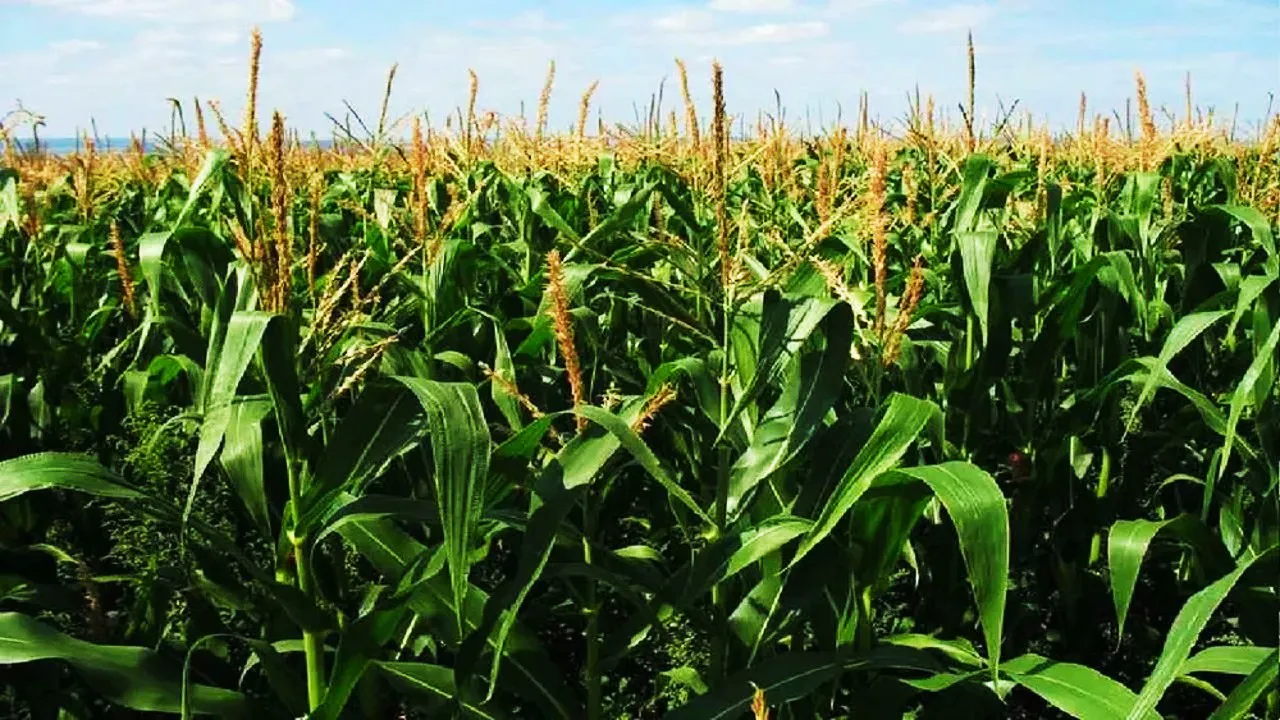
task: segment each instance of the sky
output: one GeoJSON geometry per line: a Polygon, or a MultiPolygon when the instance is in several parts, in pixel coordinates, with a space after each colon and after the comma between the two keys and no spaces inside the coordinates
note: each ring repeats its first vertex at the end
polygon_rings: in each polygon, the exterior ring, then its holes
{"type": "Polygon", "coordinates": [[[1227,119],[1238,109],[1240,128],[1258,124],[1280,86],[1280,0],[666,0],[655,2],[612,0],[475,0],[471,2],[358,0],[0,0],[0,118],[20,105],[45,117],[44,137],[71,136],[95,123],[100,136],[122,137],[145,128],[155,132],[170,124],[170,97],[218,99],[229,119],[238,123],[245,95],[249,33],[257,25],[264,35],[259,107],[263,123],[278,108],[292,128],[328,135],[326,112],[342,117],[346,100],[367,119],[377,117],[387,70],[399,63],[389,115],[426,111],[436,124],[467,101],[469,67],[479,74],[478,110],[533,116],[549,60],[557,63],[549,120],[555,130],[572,126],[583,89],[598,79],[592,115],[630,124],[666,79],[662,111],[681,108],[674,58],[687,62],[694,94],[705,115],[710,102],[710,65],[717,59],[724,65],[727,109],[750,118],[776,107],[776,92],[791,124],[815,129],[838,118],[851,122],[865,90],[873,115],[889,122],[906,114],[908,93],[917,87],[954,115],[966,89],[965,35],[973,31],[977,55],[978,119],[991,120],[1014,101],[1056,129],[1074,127],[1081,92],[1086,92],[1091,111],[1121,110],[1134,88],[1134,70],[1144,71],[1154,107],[1182,113],[1185,75],[1190,71],[1195,103],[1227,119]]]}

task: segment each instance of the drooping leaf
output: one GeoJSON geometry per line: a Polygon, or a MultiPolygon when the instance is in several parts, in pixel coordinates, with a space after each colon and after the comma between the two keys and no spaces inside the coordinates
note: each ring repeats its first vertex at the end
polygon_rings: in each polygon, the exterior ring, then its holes
{"type": "Polygon", "coordinates": [[[0,503],[28,492],[54,488],[82,492],[103,497],[134,499],[143,497],[140,492],[124,484],[123,480],[90,457],[78,454],[57,452],[43,452],[0,461],[0,503]]]}
{"type": "MultiPolygon", "coordinates": [[[[182,706],[182,663],[166,659],[150,650],[139,647],[96,645],[66,635],[22,613],[0,612],[0,665],[10,665],[42,660],[60,660],[72,666],[95,691],[115,703],[138,711],[179,713],[182,706]]],[[[247,711],[246,700],[239,692],[204,685],[192,685],[188,698],[194,711],[224,717],[240,717],[247,711]]]]}
{"type": "MultiPolygon", "coordinates": [[[[397,380],[414,393],[425,412],[429,429],[434,470],[433,480],[446,550],[446,561],[452,581],[455,607],[461,608],[467,595],[468,577],[472,561],[470,549],[483,506],[483,492],[487,479],[491,441],[475,387],[469,384],[436,382],[414,377],[398,376],[397,380]]],[[[463,619],[460,611],[456,618],[458,633],[462,634],[463,619]]]]}
{"type": "MultiPolygon", "coordinates": [[[[1051,705],[1073,717],[1082,720],[1124,717],[1134,705],[1137,695],[1122,684],[1086,666],[1050,660],[1034,654],[1028,654],[1006,661],[1000,670],[1014,681],[1038,695],[1051,705]]],[[[1141,716],[1145,720],[1158,720],[1159,716],[1152,710],[1141,716]]]]}
{"type": "Polygon", "coordinates": [[[878,476],[892,469],[915,441],[927,423],[939,413],[938,407],[931,402],[896,393],[890,397],[887,410],[872,434],[841,478],[832,495],[821,509],[812,529],[804,537],[791,562],[792,567],[828,535],[878,476]]]}
{"type": "Polygon", "coordinates": [[[1280,548],[1273,548],[1267,552],[1243,562],[1234,570],[1195,594],[1184,604],[1171,626],[1156,664],[1125,720],[1140,720],[1153,710],[1168,688],[1172,684],[1200,634],[1214,613],[1242,576],[1255,566],[1272,562],[1280,552],[1280,548]]]}

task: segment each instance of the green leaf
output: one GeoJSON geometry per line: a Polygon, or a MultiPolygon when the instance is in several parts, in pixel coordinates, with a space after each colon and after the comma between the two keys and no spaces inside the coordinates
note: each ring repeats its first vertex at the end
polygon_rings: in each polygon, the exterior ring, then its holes
{"type": "Polygon", "coordinates": [[[732,677],[707,693],[668,713],[665,720],[723,720],[740,717],[749,710],[756,688],[763,690],[770,706],[776,708],[794,700],[808,696],[825,683],[847,670],[871,670],[908,669],[935,672],[938,664],[923,653],[909,648],[882,646],[860,655],[846,656],[835,653],[792,652],[778,655],[732,677]]]}
{"type": "Polygon", "coordinates": [[[395,687],[406,692],[445,702],[456,702],[462,716],[479,720],[498,720],[506,716],[491,708],[465,701],[458,697],[458,691],[451,669],[437,665],[421,663],[393,662],[376,662],[376,666],[384,677],[395,687]]]}
{"type": "Polygon", "coordinates": [[[233,403],[222,450],[219,456],[219,461],[251,518],[265,537],[271,537],[272,533],[263,468],[263,445],[262,422],[272,410],[272,405],[268,398],[246,398],[233,403]]]}
{"type": "MultiPolygon", "coordinates": [[[[740,373],[749,373],[750,380],[736,399],[720,430],[720,437],[724,436],[742,411],[753,402],[763,389],[777,381],[791,359],[831,310],[838,306],[847,308],[846,304],[833,299],[798,295],[786,295],[770,290],[764,294],[759,330],[758,351],[750,364],[741,357],[737,359],[740,373]]],[[[734,342],[734,352],[740,355],[748,350],[742,349],[746,343],[734,342]]]]}
{"type": "Polygon", "coordinates": [[[972,308],[978,319],[983,342],[989,337],[989,289],[991,272],[998,236],[997,232],[993,230],[956,232],[955,239],[961,253],[965,285],[972,308]]]}
{"type": "Polygon", "coordinates": [[[1217,646],[1204,649],[1184,662],[1179,672],[1180,676],[1196,673],[1219,673],[1223,674],[1248,675],[1255,671],[1260,663],[1275,654],[1276,648],[1250,646],[1217,646]]]}
{"type": "Polygon", "coordinates": [[[708,524],[714,523],[692,496],[664,471],[656,455],[630,427],[627,422],[616,415],[602,408],[585,405],[577,409],[578,413],[609,431],[649,474],[667,490],[668,494],[683,504],[708,524]]]}
{"type": "Polygon", "coordinates": [[[452,582],[455,606],[460,611],[456,618],[459,636],[464,628],[461,610],[468,591],[468,579],[471,563],[470,544],[476,532],[483,506],[483,493],[487,479],[491,442],[476,388],[470,384],[436,382],[414,377],[396,376],[396,380],[412,391],[425,411],[431,439],[431,454],[434,466],[433,479],[442,525],[447,564],[452,582]]]}
{"type": "MultiPolygon", "coordinates": [[[[582,715],[580,704],[564,683],[553,663],[531,635],[517,621],[502,651],[503,660],[508,670],[507,678],[514,691],[536,703],[546,716],[571,720],[582,715]]],[[[384,574],[398,580],[427,549],[387,520],[353,522],[343,526],[339,533],[384,574]]],[[[461,610],[456,609],[449,584],[440,582],[443,578],[433,577],[419,586],[409,604],[420,617],[429,620],[442,612],[448,613],[450,620],[459,612],[464,616],[464,632],[471,632],[480,625],[488,594],[472,586],[461,610]]],[[[444,640],[456,643],[462,639],[453,622],[434,626],[442,633],[444,640]]],[[[488,641],[490,648],[496,648],[496,641],[491,635],[488,641]]]]}
{"type": "Polygon", "coordinates": [[[521,407],[518,397],[510,391],[507,387],[519,389],[516,383],[515,369],[505,336],[499,324],[496,320],[493,324],[494,331],[495,355],[493,371],[494,375],[506,381],[506,383],[491,381],[490,388],[492,399],[513,430],[520,430],[524,425],[521,415],[521,407]]]}
{"type": "Polygon", "coordinates": [[[849,350],[852,340],[852,313],[847,304],[842,303],[829,312],[823,322],[827,347],[821,352],[802,357],[776,403],[769,409],[754,430],[750,445],[734,464],[730,472],[728,506],[730,522],[736,519],[748,494],[798,455],[820,427],[826,414],[840,396],[846,368],[849,364],[849,350]]]}
{"type": "Polygon", "coordinates": [[[1280,671],[1280,656],[1275,649],[1270,654],[1259,662],[1256,668],[1234,688],[1223,703],[1214,712],[1208,720],[1237,720],[1246,716],[1261,697],[1270,692],[1274,692],[1280,671]]]}
{"type": "Polygon", "coordinates": [[[949,462],[938,465],[899,469],[892,474],[912,478],[928,485],[942,503],[956,528],[961,550],[978,607],[987,647],[988,658],[993,673],[998,672],[1005,606],[1008,587],[1010,528],[1005,499],[993,477],[976,466],[962,462],[949,462]]]}
{"type": "Polygon", "coordinates": [[[940,411],[934,403],[895,392],[890,398],[885,414],[840,480],[831,497],[823,507],[813,527],[804,538],[790,564],[792,567],[830,533],[879,475],[893,469],[930,420],[938,416],[940,411]]]}
{"type": "MultiPolygon", "coordinates": [[[[1053,706],[1073,717],[1083,720],[1094,720],[1123,717],[1134,705],[1137,695],[1120,683],[1086,666],[1050,660],[1034,654],[1027,654],[1005,662],[1000,670],[1014,681],[1035,693],[1053,706]]],[[[1158,720],[1159,716],[1152,710],[1140,716],[1146,720],[1158,720]]]]}
{"type": "Polygon", "coordinates": [[[1131,428],[1139,411],[1145,404],[1156,387],[1158,376],[1167,370],[1168,362],[1216,322],[1229,315],[1229,311],[1222,310],[1192,313],[1180,319],[1170,331],[1161,350],[1152,373],[1143,387],[1130,413],[1128,424],[1131,428]]]}
{"type": "MultiPolygon", "coordinates": [[[[182,710],[182,663],[163,658],[155,652],[138,647],[95,645],[63,634],[23,614],[0,612],[0,666],[43,660],[60,660],[70,664],[93,690],[116,704],[139,711],[177,713],[182,710]]],[[[248,709],[245,698],[238,692],[203,685],[190,687],[189,704],[195,711],[224,717],[244,715],[248,709]]]]}
{"type": "Polygon", "coordinates": [[[1200,634],[1218,607],[1247,571],[1265,561],[1270,562],[1280,553],[1280,549],[1272,549],[1242,563],[1234,570],[1195,594],[1184,604],[1171,626],[1157,663],[1125,720],[1138,720],[1154,709],[1168,687],[1172,684],[1200,634]]]}
{"type": "Polygon", "coordinates": [[[334,495],[341,492],[360,493],[371,482],[382,474],[391,462],[417,445],[427,430],[421,402],[405,386],[374,384],[362,391],[360,397],[335,428],[317,465],[304,505],[304,517],[299,520],[297,531],[305,534],[311,531],[318,514],[328,512],[327,503],[334,495]]]}
{"type": "Polygon", "coordinates": [[[1161,531],[1175,523],[1185,522],[1189,517],[1181,516],[1163,521],[1133,520],[1121,520],[1114,523],[1108,534],[1108,562],[1113,600],[1118,624],[1117,643],[1122,642],[1127,613],[1137,582],[1142,563],[1150,544],[1161,531]]]}
{"type": "Polygon", "coordinates": [[[124,484],[122,480],[95,460],[85,455],[56,452],[43,452],[18,457],[0,462],[0,503],[28,492],[54,488],[87,493],[95,496],[127,499],[138,499],[143,497],[140,492],[124,484]]]}
{"type": "Polygon", "coordinates": [[[193,475],[184,510],[184,521],[190,515],[201,479],[220,448],[232,419],[234,398],[240,383],[260,346],[269,324],[280,316],[256,311],[238,311],[231,316],[222,347],[218,349],[210,348],[210,355],[217,366],[206,368],[206,375],[209,379],[208,401],[200,430],[193,475]]]}
{"type": "Polygon", "coordinates": [[[1220,480],[1225,475],[1231,451],[1236,438],[1236,432],[1245,407],[1251,401],[1250,397],[1259,379],[1275,361],[1276,348],[1280,340],[1280,321],[1274,325],[1265,342],[1257,350],[1253,360],[1232,394],[1226,432],[1220,461],[1218,465],[1216,477],[1211,477],[1204,490],[1205,505],[1203,510],[1208,511],[1208,503],[1212,496],[1216,481],[1220,480]]]}

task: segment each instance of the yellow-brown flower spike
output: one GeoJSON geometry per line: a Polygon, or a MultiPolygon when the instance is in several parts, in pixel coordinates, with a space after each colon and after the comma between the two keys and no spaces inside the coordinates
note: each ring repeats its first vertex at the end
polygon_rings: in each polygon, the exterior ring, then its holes
{"type": "Polygon", "coordinates": [[[309,292],[314,296],[316,271],[318,263],[320,240],[320,205],[323,189],[323,175],[317,172],[312,178],[308,189],[309,217],[308,248],[306,262],[306,272],[309,292]]]}
{"type": "Polygon", "coordinates": [[[420,117],[415,116],[413,124],[411,153],[409,158],[412,175],[411,182],[412,191],[414,228],[416,239],[419,243],[425,243],[427,233],[428,207],[425,186],[428,161],[428,148],[423,139],[420,117]]]}
{"type": "Polygon", "coordinates": [[[197,124],[197,141],[201,149],[207,149],[210,145],[204,116],[201,102],[198,97],[194,99],[194,107],[197,124]]]}
{"type": "Polygon", "coordinates": [[[968,88],[967,101],[967,111],[965,119],[968,150],[971,154],[976,148],[976,139],[974,127],[976,107],[975,98],[976,76],[976,60],[972,33],[970,30],[967,40],[967,58],[968,62],[967,71],[968,88]]]}
{"type": "Polygon", "coordinates": [[[1158,132],[1154,122],[1148,96],[1145,80],[1141,72],[1137,71],[1135,75],[1139,120],[1141,128],[1141,137],[1139,147],[1140,166],[1142,170],[1150,170],[1153,162],[1153,155],[1158,132]]]}
{"type": "Polygon", "coordinates": [[[1077,125],[1077,137],[1083,137],[1085,133],[1085,128],[1087,113],[1087,95],[1083,90],[1080,95],[1078,110],[1077,125]]]}
{"type": "Polygon", "coordinates": [[[685,107],[686,121],[686,132],[695,150],[700,144],[700,131],[696,108],[691,95],[687,73],[687,69],[683,61],[677,57],[675,61],[677,65],[682,95],[685,107]]]}
{"type": "Polygon", "coordinates": [[[719,62],[714,62],[712,67],[713,75],[713,142],[714,146],[713,163],[713,196],[715,201],[717,229],[717,243],[721,272],[721,286],[727,293],[732,283],[733,274],[732,259],[729,247],[728,222],[726,199],[726,170],[728,146],[724,95],[723,90],[723,70],[719,62]]]}
{"type": "Polygon", "coordinates": [[[883,333],[886,302],[885,284],[887,277],[887,223],[884,211],[886,192],[887,158],[884,140],[876,140],[873,144],[867,194],[867,221],[870,227],[873,242],[872,256],[876,294],[875,332],[883,333]]]}
{"type": "Polygon", "coordinates": [[[553,88],[555,76],[555,63],[553,59],[549,64],[543,88],[539,97],[535,135],[538,140],[541,140],[545,131],[548,119],[549,109],[549,104],[553,88]]]}
{"type": "Polygon", "coordinates": [[[476,125],[476,119],[475,111],[479,84],[478,75],[473,69],[469,69],[469,94],[465,133],[465,143],[469,153],[472,149],[472,144],[471,142],[473,131],[476,125]]]}
{"type": "Polygon", "coordinates": [[[674,387],[669,384],[663,384],[646,402],[641,413],[631,425],[633,431],[640,433],[647,429],[652,419],[660,412],[662,408],[676,399],[677,393],[674,387]]]}
{"type": "Polygon", "coordinates": [[[117,222],[112,221],[110,228],[110,241],[117,266],[117,273],[121,283],[123,303],[126,310],[131,317],[136,317],[136,292],[135,285],[117,222]]]}
{"type": "Polygon", "coordinates": [[[292,241],[289,232],[289,202],[291,197],[285,173],[284,136],[284,118],[276,111],[273,115],[270,143],[269,165],[272,187],[272,212],[274,228],[273,238],[263,240],[274,243],[263,255],[271,259],[263,275],[268,279],[271,300],[266,309],[278,312],[283,311],[290,300],[291,286],[292,241]]]}
{"type": "MultiPolygon", "coordinates": [[[[547,255],[548,295],[551,304],[549,310],[559,350],[563,360],[570,386],[571,395],[575,409],[582,406],[585,394],[580,363],[575,344],[572,320],[569,310],[569,300],[564,283],[562,259],[558,250],[553,250],[547,255]]],[[[576,415],[576,426],[579,433],[586,428],[586,418],[581,415],[576,415]]]]}
{"type": "Polygon", "coordinates": [[[580,101],[578,119],[575,131],[576,137],[580,140],[584,139],[586,131],[586,126],[592,97],[597,89],[599,84],[598,80],[592,82],[583,94],[580,101]]]}
{"type": "Polygon", "coordinates": [[[257,105],[257,96],[262,45],[262,37],[259,28],[255,27],[251,33],[250,61],[249,66],[249,79],[244,120],[242,133],[246,147],[246,153],[251,155],[258,136],[256,115],[257,105]]]}
{"type": "Polygon", "coordinates": [[[899,306],[899,311],[885,347],[882,357],[883,364],[887,367],[897,362],[900,355],[902,340],[922,297],[924,288],[924,280],[922,260],[921,255],[916,258],[899,306]]]}
{"type": "Polygon", "coordinates": [[[756,686],[753,698],[751,708],[753,716],[753,720],[770,720],[770,714],[767,703],[765,692],[762,688],[756,686]]]}

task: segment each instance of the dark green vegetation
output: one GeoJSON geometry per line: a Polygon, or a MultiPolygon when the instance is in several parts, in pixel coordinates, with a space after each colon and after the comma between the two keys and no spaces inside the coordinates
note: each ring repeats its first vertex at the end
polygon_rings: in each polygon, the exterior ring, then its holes
{"type": "Polygon", "coordinates": [[[262,717],[744,718],[757,685],[777,718],[1276,718],[1280,441],[1280,261],[1275,236],[1276,149],[1149,136],[1121,145],[1096,132],[1054,145],[1034,137],[979,145],[929,130],[890,144],[868,130],[800,143],[778,134],[740,145],[645,136],[614,142],[554,137],[555,147],[437,137],[398,151],[376,142],[322,152],[241,134],[224,149],[185,139],[155,156],[10,156],[0,192],[0,715],[39,718],[129,717],[134,710],[262,717]]]}

